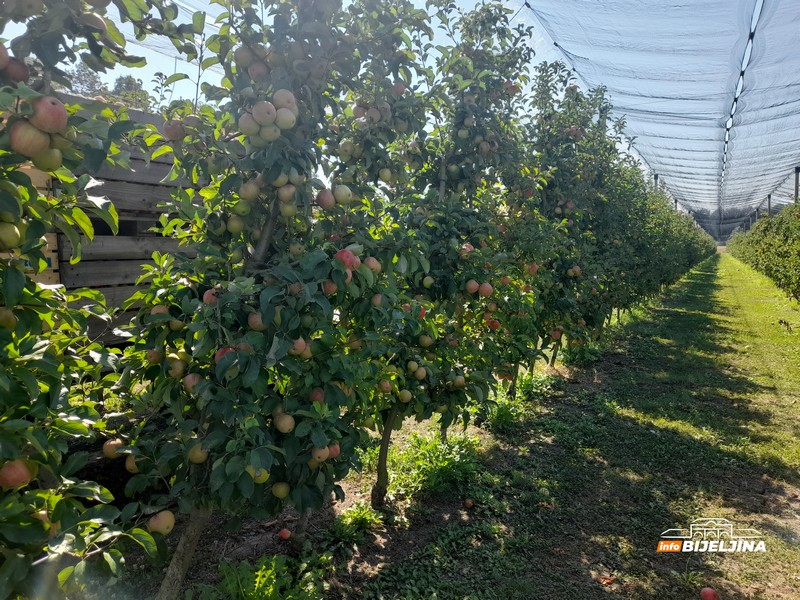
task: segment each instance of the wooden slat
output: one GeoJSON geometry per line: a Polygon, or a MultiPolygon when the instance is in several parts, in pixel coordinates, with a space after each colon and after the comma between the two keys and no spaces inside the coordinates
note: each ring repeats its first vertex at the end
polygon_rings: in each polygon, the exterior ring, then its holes
{"type": "Polygon", "coordinates": [[[132,284],[142,273],[143,260],[110,260],[108,261],[93,261],[81,262],[71,266],[68,262],[60,262],[61,282],[68,288],[90,287],[95,288],[103,286],[126,285],[132,284]]]}
{"type": "MultiPolygon", "coordinates": [[[[189,248],[180,249],[176,239],[153,236],[99,236],[83,247],[82,262],[114,260],[127,261],[138,260],[140,264],[149,260],[154,251],[163,252],[185,252],[190,255],[194,256],[197,252],[189,248]]],[[[73,250],[72,245],[66,237],[60,235],[59,248],[59,257],[61,261],[68,261],[73,250]]]]}
{"type": "Polygon", "coordinates": [[[175,186],[180,185],[181,181],[173,181],[161,184],[161,182],[171,169],[171,165],[156,162],[148,163],[142,160],[131,159],[130,163],[131,169],[125,169],[118,167],[112,167],[108,165],[103,165],[97,174],[94,175],[96,179],[134,182],[141,184],[175,186]]]}
{"type": "Polygon", "coordinates": [[[106,180],[103,185],[92,188],[91,193],[97,196],[106,196],[114,205],[121,217],[131,213],[147,213],[156,218],[165,210],[157,206],[171,200],[169,186],[145,185],[135,182],[131,182],[111,180],[106,180]]]}
{"type": "Polygon", "coordinates": [[[122,303],[133,295],[138,289],[146,289],[142,286],[127,285],[129,286],[108,287],[100,288],[97,290],[104,294],[108,308],[116,308],[120,307],[122,303]]]}

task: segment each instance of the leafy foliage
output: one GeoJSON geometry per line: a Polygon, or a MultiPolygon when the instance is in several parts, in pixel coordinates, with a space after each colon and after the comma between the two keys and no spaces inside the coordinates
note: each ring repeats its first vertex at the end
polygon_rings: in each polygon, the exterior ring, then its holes
{"type": "Polygon", "coordinates": [[[759,219],[748,232],[736,232],[726,247],[731,254],[769,277],[783,290],[795,299],[800,298],[800,207],[793,205],[783,209],[775,216],[759,219]]]}

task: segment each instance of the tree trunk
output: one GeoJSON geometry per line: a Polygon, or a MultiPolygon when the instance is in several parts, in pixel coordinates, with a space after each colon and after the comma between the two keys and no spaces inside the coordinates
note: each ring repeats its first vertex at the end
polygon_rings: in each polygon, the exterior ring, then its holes
{"type": "Polygon", "coordinates": [[[210,509],[194,507],[189,516],[189,520],[171,560],[165,576],[155,600],[177,600],[185,577],[193,559],[197,545],[211,516],[210,509]]]}
{"type": "Polygon", "coordinates": [[[557,340],[553,347],[553,349],[549,363],[550,367],[554,367],[557,359],[559,349],[561,345],[561,341],[557,340]]]}
{"type": "Polygon", "coordinates": [[[516,364],[512,380],[507,394],[510,401],[514,401],[516,397],[517,385],[517,381],[519,373],[519,364],[516,364]]]}
{"type": "Polygon", "coordinates": [[[387,461],[392,432],[397,413],[397,408],[392,408],[384,420],[384,427],[379,454],[377,469],[377,478],[371,492],[371,503],[374,508],[383,507],[388,489],[389,479],[387,461]]]}

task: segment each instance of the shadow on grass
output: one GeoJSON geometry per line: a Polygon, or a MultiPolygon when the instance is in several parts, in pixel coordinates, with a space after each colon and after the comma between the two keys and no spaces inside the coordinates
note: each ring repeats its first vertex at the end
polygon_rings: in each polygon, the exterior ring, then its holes
{"type": "MultiPolygon", "coordinates": [[[[474,481],[470,490],[477,503],[472,512],[461,509],[457,498],[441,508],[438,517],[447,523],[408,558],[379,569],[370,583],[360,588],[358,598],[507,598],[517,600],[572,598],[648,598],[697,599],[702,585],[714,585],[726,599],[787,597],[740,587],[747,580],[733,581],[723,572],[715,555],[658,554],[655,550],[662,530],[686,527],[695,518],[725,515],[700,513],[706,505],[747,516],[737,527],[755,526],[775,541],[793,542],[798,532],[764,517],[786,515],[788,503],[770,503],[770,497],[786,495],[776,478],[796,486],[800,481],[797,472],[778,460],[762,463],[747,455],[745,439],[749,422],[769,423],[769,416],[747,404],[746,397],[763,389],[726,365],[724,355],[738,351],[724,343],[732,334],[721,318],[728,310],[716,301],[718,257],[714,256],[677,285],[647,319],[632,323],[625,330],[626,345],[617,348],[574,386],[531,411],[522,431],[496,435],[499,441],[485,456],[487,471],[474,481]]],[[[776,564],[776,571],[791,569],[788,564],[776,564]]],[[[736,555],[745,565],[751,557],[736,555]]],[[[762,573],[758,585],[767,585],[762,573]]],[[[415,547],[404,540],[408,552],[415,547]]]]}

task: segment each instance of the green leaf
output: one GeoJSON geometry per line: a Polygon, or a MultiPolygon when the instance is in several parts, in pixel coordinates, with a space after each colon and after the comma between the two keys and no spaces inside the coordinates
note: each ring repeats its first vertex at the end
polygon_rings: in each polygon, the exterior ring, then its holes
{"type": "Polygon", "coordinates": [[[151,534],[144,530],[139,528],[135,528],[126,534],[141,546],[150,557],[156,557],[158,553],[157,546],[153,537],[151,534]]]}
{"type": "Polygon", "coordinates": [[[175,73],[167,78],[164,82],[164,86],[170,85],[179,81],[189,79],[188,75],[181,73],[175,73]]]}
{"type": "Polygon", "coordinates": [[[6,307],[13,307],[18,304],[26,283],[26,279],[23,273],[16,269],[12,268],[3,270],[3,283],[2,288],[6,307]]]}
{"type": "Polygon", "coordinates": [[[202,34],[205,26],[205,22],[206,12],[198,11],[193,14],[192,18],[192,22],[194,33],[198,34],[202,34]]]}

